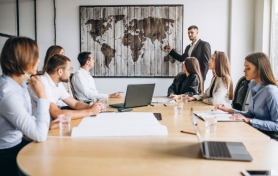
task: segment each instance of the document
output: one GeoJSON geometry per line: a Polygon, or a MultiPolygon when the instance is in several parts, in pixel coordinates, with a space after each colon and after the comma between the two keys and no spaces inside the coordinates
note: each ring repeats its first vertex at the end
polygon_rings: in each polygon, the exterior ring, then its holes
{"type": "Polygon", "coordinates": [[[158,103],[169,104],[167,103],[171,104],[175,104],[176,101],[172,98],[152,98],[152,103],[158,103]]]}
{"type": "Polygon", "coordinates": [[[217,118],[217,121],[241,121],[242,123],[242,120],[232,120],[230,117],[233,115],[226,112],[219,110],[206,110],[204,111],[195,111],[194,114],[203,120],[207,117],[205,116],[209,117],[214,116],[217,118]]]}
{"type": "Polygon", "coordinates": [[[120,113],[102,113],[95,117],[89,117],[83,118],[78,127],[73,127],[71,135],[73,137],[79,137],[100,136],[134,136],[157,135],[162,135],[167,136],[168,132],[167,127],[160,124],[154,115],[150,112],[124,112],[120,113]]]}

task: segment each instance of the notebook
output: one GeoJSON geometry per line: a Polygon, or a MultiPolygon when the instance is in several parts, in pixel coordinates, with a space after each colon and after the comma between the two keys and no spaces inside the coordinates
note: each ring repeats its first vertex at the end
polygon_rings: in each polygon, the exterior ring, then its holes
{"type": "Polygon", "coordinates": [[[153,83],[151,84],[129,84],[127,87],[126,96],[125,94],[125,99],[124,103],[114,104],[110,104],[109,106],[116,108],[130,108],[146,106],[150,105],[152,99],[155,86],[155,84],[153,83]]]}
{"type": "Polygon", "coordinates": [[[203,120],[205,120],[206,116],[214,116],[216,117],[218,122],[228,121],[232,122],[235,121],[242,122],[242,120],[234,120],[230,118],[233,115],[226,112],[219,110],[206,110],[204,111],[195,111],[194,114],[198,117],[203,120]]]}
{"type": "Polygon", "coordinates": [[[194,115],[192,115],[191,118],[198,140],[199,141],[203,157],[208,159],[227,160],[249,161],[252,161],[252,158],[242,142],[234,142],[214,141],[203,141],[197,127],[197,121],[194,115]]]}
{"type": "Polygon", "coordinates": [[[158,103],[171,104],[175,104],[176,103],[175,99],[171,98],[152,98],[152,103],[158,103]]]}

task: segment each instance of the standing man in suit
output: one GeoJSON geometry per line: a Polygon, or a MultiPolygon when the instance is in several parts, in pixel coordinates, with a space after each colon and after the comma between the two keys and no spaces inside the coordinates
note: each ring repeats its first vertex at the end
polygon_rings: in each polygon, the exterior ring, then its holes
{"type": "Polygon", "coordinates": [[[202,40],[198,38],[198,27],[194,25],[193,25],[188,28],[188,36],[192,43],[187,46],[183,55],[178,54],[177,52],[172,49],[170,45],[167,45],[166,48],[167,51],[171,53],[168,54],[173,57],[175,59],[181,62],[182,62],[188,57],[195,57],[198,59],[200,66],[201,73],[203,78],[203,81],[205,81],[207,72],[208,72],[208,62],[211,56],[211,50],[210,45],[208,42],[202,41],[202,40]]]}

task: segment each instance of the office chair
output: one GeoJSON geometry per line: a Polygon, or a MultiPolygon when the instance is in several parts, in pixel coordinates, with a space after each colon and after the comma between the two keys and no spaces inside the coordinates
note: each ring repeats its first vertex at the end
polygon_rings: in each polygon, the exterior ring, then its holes
{"type": "Polygon", "coordinates": [[[245,76],[242,76],[237,83],[234,93],[234,98],[232,102],[232,107],[235,109],[242,111],[246,110],[248,106],[247,101],[248,96],[249,98],[249,89],[248,85],[250,81],[246,80],[245,76]]]}
{"type": "Polygon", "coordinates": [[[70,79],[70,85],[73,97],[75,99],[79,101],[77,97],[76,96],[77,93],[76,92],[72,83],[73,72],[72,74],[71,72],[70,79]]]}

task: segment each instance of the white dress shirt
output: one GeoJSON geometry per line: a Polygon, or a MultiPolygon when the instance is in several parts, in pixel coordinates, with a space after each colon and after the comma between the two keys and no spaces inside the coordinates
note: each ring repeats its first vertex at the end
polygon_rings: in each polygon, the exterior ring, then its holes
{"type": "Polygon", "coordinates": [[[188,56],[191,57],[192,52],[195,46],[199,39],[198,39],[192,44],[191,42],[190,47],[188,51],[188,56]]]}
{"type": "Polygon", "coordinates": [[[17,145],[21,142],[23,134],[29,138],[36,141],[40,142],[46,140],[49,128],[50,119],[49,110],[50,102],[46,99],[38,99],[37,106],[38,110],[35,117],[31,115],[31,105],[30,96],[28,92],[26,83],[27,82],[23,81],[22,87],[9,76],[1,75],[0,78],[0,149],[5,149],[13,147],[17,145]]]}
{"type": "Polygon", "coordinates": [[[94,98],[108,98],[108,94],[100,94],[96,88],[94,80],[90,73],[91,72],[89,72],[82,68],[78,68],[80,69],[76,72],[74,74],[71,81],[73,87],[76,92],[76,97],[77,97],[79,101],[86,101],[91,100],[94,98]]]}
{"type": "MultiPolygon", "coordinates": [[[[69,97],[70,95],[65,88],[62,82],[61,82],[56,85],[51,78],[48,73],[43,74],[45,75],[40,76],[40,78],[45,88],[46,95],[48,100],[51,102],[55,103],[57,106],[58,100],[63,100],[69,97]]],[[[32,114],[35,114],[37,110],[36,108],[37,106],[37,99],[38,99],[36,95],[29,86],[28,89],[31,97],[32,109],[32,114]]]]}

